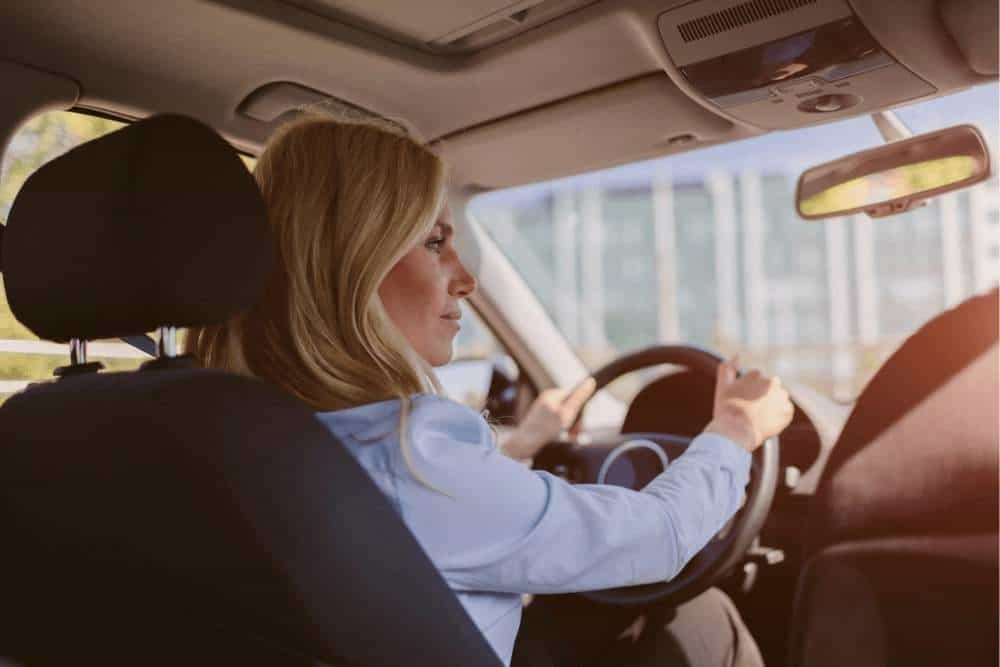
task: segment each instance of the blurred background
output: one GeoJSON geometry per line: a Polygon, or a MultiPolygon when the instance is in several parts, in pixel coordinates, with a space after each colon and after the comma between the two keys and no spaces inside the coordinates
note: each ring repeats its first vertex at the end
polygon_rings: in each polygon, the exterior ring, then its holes
{"type": "MultiPolygon", "coordinates": [[[[795,184],[800,173],[811,166],[884,143],[870,118],[864,117],[796,131],[785,132],[537,185],[485,194],[473,201],[472,215],[497,241],[589,369],[599,366],[626,351],[657,343],[682,341],[729,354],[739,352],[745,365],[759,366],[815,389],[842,403],[851,403],[870,377],[905,337],[937,313],[997,284],[1000,279],[1000,195],[996,173],[985,183],[941,197],[910,213],[872,220],[866,214],[809,222],[795,214],[795,184]]],[[[896,111],[915,134],[968,122],[978,126],[997,156],[998,85],[992,84],[896,111]]],[[[471,331],[462,343],[467,356],[482,354],[471,331]]],[[[638,379],[616,391],[624,399],[642,383],[638,379]]]]}

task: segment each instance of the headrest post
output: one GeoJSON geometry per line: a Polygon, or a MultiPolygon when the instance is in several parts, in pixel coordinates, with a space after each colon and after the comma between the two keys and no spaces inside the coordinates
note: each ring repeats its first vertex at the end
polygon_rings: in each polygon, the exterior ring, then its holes
{"type": "Polygon", "coordinates": [[[177,331],[176,327],[168,326],[161,326],[159,329],[159,338],[157,352],[158,358],[173,358],[177,356],[176,335],[177,331]]]}
{"type": "Polygon", "coordinates": [[[88,363],[87,358],[87,340],[73,338],[70,342],[70,361],[72,366],[84,365],[88,363]]]}

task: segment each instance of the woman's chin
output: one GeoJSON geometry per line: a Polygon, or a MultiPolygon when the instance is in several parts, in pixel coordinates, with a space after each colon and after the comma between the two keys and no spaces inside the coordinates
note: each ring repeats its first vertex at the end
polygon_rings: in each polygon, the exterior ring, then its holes
{"type": "Polygon", "coordinates": [[[453,359],[453,355],[449,352],[448,354],[443,356],[438,360],[431,364],[434,367],[441,367],[446,365],[450,363],[453,359]]]}
{"type": "Polygon", "coordinates": [[[431,366],[436,368],[447,365],[452,361],[454,354],[453,349],[450,344],[446,350],[436,350],[426,356],[425,359],[429,364],[431,366]]]}

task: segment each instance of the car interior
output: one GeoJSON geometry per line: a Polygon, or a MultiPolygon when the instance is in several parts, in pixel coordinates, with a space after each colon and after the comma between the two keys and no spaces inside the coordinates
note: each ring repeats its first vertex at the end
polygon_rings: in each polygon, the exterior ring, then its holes
{"type": "MultiPolygon", "coordinates": [[[[262,382],[196,366],[177,343],[183,327],[216,324],[247,310],[262,290],[273,252],[262,198],[247,167],[277,128],[304,111],[389,120],[442,155],[451,169],[450,195],[465,259],[480,283],[470,305],[510,356],[516,375],[494,363],[484,406],[515,423],[538,393],[589,371],[602,389],[622,376],[669,364],[686,369],[646,382],[620,410],[613,428],[583,426],[580,437],[548,445],[533,464],[577,483],[619,483],[641,488],[710,421],[717,352],[679,339],[628,352],[588,370],[574,355],[509,261],[468,211],[478,195],[872,115],[892,154],[927,161],[934,144],[892,129],[892,110],[998,83],[998,7],[988,0],[443,0],[427,3],[345,0],[178,0],[134,6],[108,0],[16,0],[0,8],[0,160],[17,148],[18,131],[42,112],[69,111],[114,122],[117,129],[38,166],[17,189],[0,231],[0,273],[11,314],[33,335],[67,352],[53,376],[25,381],[0,404],[1,666],[92,664],[501,665],[408,529],[358,464],[301,402],[262,382]],[[88,356],[88,342],[120,339],[143,350],[143,365],[124,371],[88,356]],[[612,462],[628,452],[632,467],[626,481],[611,481],[612,462]]],[[[995,279],[918,327],[882,362],[846,411],[793,387],[794,422],[756,453],[743,510],[676,579],[660,584],[582,594],[602,604],[667,609],[716,585],[732,596],[768,663],[805,666],[998,664],[998,464],[998,294],[995,279]]],[[[978,136],[975,178],[954,178],[963,187],[995,175],[996,136],[978,136]]],[[[874,217],[902,213],[940,191],[936,182],[924,194],[855,207],[874,217]]],[[[619,403],[602,391],[587,409],[606,413],[619,403]]]]}

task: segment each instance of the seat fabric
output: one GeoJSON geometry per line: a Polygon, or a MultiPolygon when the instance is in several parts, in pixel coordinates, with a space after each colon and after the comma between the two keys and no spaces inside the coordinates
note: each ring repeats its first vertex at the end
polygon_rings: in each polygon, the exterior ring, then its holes
{"type": "Polygon", "coordinates": [[[357,463],[303,405],[260,382],[210,370],[176,368],[163,370],[83,375],[36,386],[0,408],[0,521],[5,546],[0,551],[0,644],[6,654],[29,665],[88,664],[239,664],[462,665],[495,665],[498,661],[396,514],[357,463]]]}
{"type": "Polygon", "coordinates": [[[997,665],[998,589],[998,440],[998,291],[992,290],[939,315],[915,333],[890,357],[862,393],[834,448],[811,506],[805,537],[806,564],[800,577],[793,621],[790,663],[793,667],[979,664],[997,665]]]}
{"type": "Polygon", "coordinates": [[[888,665],[996,665],[997,641],[998,570],[996,564],[996,535],[954,537],[892,538],[836,545],[820,552],[806,567],[797,605],[802,618],[798,618],[791,641],[791,664],[813,667],[882,667],[888,665]]]}

